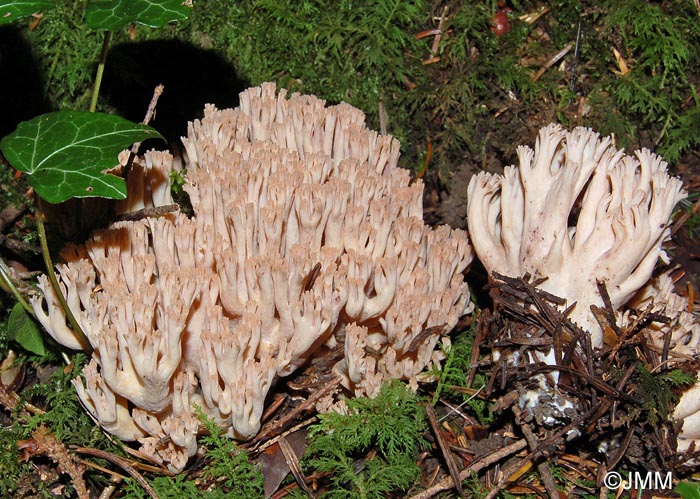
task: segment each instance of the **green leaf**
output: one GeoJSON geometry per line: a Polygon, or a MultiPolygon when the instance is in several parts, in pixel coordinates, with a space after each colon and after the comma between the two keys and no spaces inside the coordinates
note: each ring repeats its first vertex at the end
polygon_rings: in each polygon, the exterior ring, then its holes
{"type": "Polygon", "coordinates": [[[73,111],[60,111],[42,115],[20,124],[15,131],[0,141],[0,149],[12,166],[27,174],[29,183],[43,199],[51,203],[59,203],[74,197],[101,197],[113,199],[122,199],[126,197],[126,184],[122,178],[101,172],[117,165],[118,153],[135,142],[151,138],[162,138],[158,132],[146,125],[136,124],[115,115],[73,111]]]}
{"type": "Polygon", "coordinates": [[[26,17],[36,12],[49,10],[54,8],[56,6],[56,2],[51,0],[18,0],[12,1],[0,0],[0,25],[7,24],[21,18],[26,17]]]}
{"type": "Polygon", "coordinates": [[[8,319],[8,331],[11,339],[17,342],[22,348],[43,357],[46,353],[42,336],[38,326],[19,303],[16,303],[11,312],[8,319]]]}
{"type": "Polygon", "coordinates": [[[192,9],[184,0],[107,0],[91,2],[88,6],[86,14],[86,20],[89,27],[93,29],[100,29],[115,30],[132,23],[138,23],[155,28],[161,27],[168,23],[186,19],[189,15],[192,9]]]}
{"type": "Polygon", "coordinates": [[[674,487],[673,491],[679,494],[682,499],[700,499],[700,483],[694,482],[680,482],[674,487]]]}

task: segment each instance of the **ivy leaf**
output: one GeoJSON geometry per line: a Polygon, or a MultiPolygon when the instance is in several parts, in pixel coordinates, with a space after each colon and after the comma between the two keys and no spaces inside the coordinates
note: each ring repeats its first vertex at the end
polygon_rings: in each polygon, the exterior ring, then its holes
{"type": "Polygon", "coordinates": [[[18,343],[24,349],[40,356],[44,356],[46,352],[42,336],[38,326],[19,303],[16,303],[9,316],[7,326],[10,338],[18,343]]]}
{"type": "Polygon", "coordinates": [[[13,0],[15,1],[0,0],[0,25],[7,24],[21,18],[26,17],[36,12],[50,10],[56,6],[56,2],[52,0],[13,0]]]}
{"type": "Polygon", "coordinates": [[[20,123],[16,130],[0,141],[0,149],[12,166],[27,174],[28,182],[43,199],[51,203],[59,203],[74,197],[101,197],[113,199],[122,199],[126,197],[126,184],[122,178],[102,172],[117,165],[118,153],[135,142],[151,138],[163,138],[158,132],[146,125],[136,124],[115,115],[74,111],[61,111],[41,115],[29,121],[20,123]]]}
{"type": "Polygon", "coordinates": [[[93,29],[99,29],[116,30],[134,22],[155,28],[159,28],[171,22],[182,20],[188,17],[192,9],[185,0],[105,0],[91,2],[88,6],[86,14],[86,20],[89,27],[93,29]]]}
{"type": "Polygon", "coordinates": [[[680,482],[674,487],[673,491],[679,494],[682,499],[700,499],[700,484],[696,482],[680,482]]]}

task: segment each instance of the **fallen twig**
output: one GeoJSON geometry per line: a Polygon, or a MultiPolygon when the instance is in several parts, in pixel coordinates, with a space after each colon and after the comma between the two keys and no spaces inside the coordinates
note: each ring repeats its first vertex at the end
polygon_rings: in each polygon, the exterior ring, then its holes
{"type": "MultiPolygon", "coordinates": [[[[558,499],[559,497],[556,487],[547,462],[541,462],[537,464],[537,469],[540,475],[540,477],[550,498],[551,499],[558,499]]],[[[528,424],[524,424],[520,427],[533,453],[538,445],[537,439],[532,430],[528,424]]]]}
{"type": "Polygon", "coordinates": [[[296,481],[299,486],[307,495],[313,499],[315,496],[307,483],[303,473],[299,459],[294,450],[285,437],[280,437],[278,441],[279,446],[285,458],[286,462],[296,481]]]}
{"type": "MultiPolygon", "coordinates": [[[[476,473],[507,457],[512,455],[527,447],[527,440],[521,439],[503,448],[493,452],[475,461],[459,473],[459,479],[462,480],[469,478],[472,473],[476,473]]],[[[413,496],[409,499],[427,499],[443,491],[453,489],[453,479],[450,477],[442,480],[433,486],[420,493],[413,496]]]]}
{"type": "Polygon", "coordinates": [[[32,432],[32,438],[28,440],[18,441],[17,448],[23,452],[23,458],[25,460],[34,455],[42,455],[48,457],[55,462],[60,472],[69,475],[76,493],[80,499],[89,499],[89,495],[86,484],[83,478],[85,467],[69,452],[65,445],[52,434],[49,431],[45,426],[41,425],[32,432]]]}
{"type": "Polygon", "coordinates": [[[93,456],[107,460],[119,466],[138,482],[150,497],[154,499],[159,499],[158,494],[139,472],[125,459],[108,452],[99,449],[80,447],[70,447],[76,452],[93,456]]]}
{"type": "Polygon", "coordinates": [[[466,499],[466,496],[462,488],[458,469],[448,445],[443,436],[433,408],[429,403],[425,407],[428,420],[432,428],[448,468],[449,473],[452,479],[454,488],[455,488],[462,499],[466,499]]]}
{"type": "Polygon", "coordinates": [[[305,401],[278,420],[268,425],[249,442],[249,447],[263,440],[277,431],[290,421],[307,409],[313,406],[318,401],[337,387],[341,380],[340,376],[335,376],[333,379],[329,380],[326,386],[315,392],[305,401]]]}

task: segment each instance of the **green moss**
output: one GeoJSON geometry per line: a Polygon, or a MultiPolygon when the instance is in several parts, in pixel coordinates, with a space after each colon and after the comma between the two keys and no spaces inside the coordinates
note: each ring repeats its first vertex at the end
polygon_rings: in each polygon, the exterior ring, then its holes
{"type": "Polygon", "coordinates": [[[645,418],[652,425],[668,420],[672,409],[678,401],[678,397],[672,389],[693,384],[696,380],[696,375],[685,372],[680,369],[675,369],[660,373],[651,373],[640,363],[632,380],[637,386],[636,394],[644,401],[643,409],[646,414],[645,418]]]}
{"type": "MultiPolygon", "coordinates": [[[[17,446],[20,441],[32,439],[32,431],[42,425],[48,428],[49,432],[66,445],[72,445],[102,449],[118,455],[124,455],[123,451],[96,426],[81,406],[70,380],[76,375],[74,370],[57,369],[49,378],[47,382],[34,385],[21,393],[21,402],[12,414],[12,424],[3,426],[0,431],[0,496],[7,497],[17,488],[20,482],[35,475],[35,469],[30,463],[23,460],[17,446]],[[28,415],[19,411],[25,401],[34,403],[44,410],[42,414],[28,415]]],[[[72,357],[73,365],[80,366],[85,360],[85,355],[79,354],[72,357]]],[[[87,479],[105,482],[101,477],[88,472],[87,479]]],[[[32,486],[45,487],[43,483],[31,479],[32,486]]],[[[70,497],[70,486],[66,491],[65,497],[70,497]]],[[[100,465],[107,465],[104,461],[96,460],[100,465]]],[[[52,497],[47,490],[45,497],[52,497]]]]}
{"type": "Polygon", "coordinates": [[[234,63],[241,76],[255,85],[268,81],[275,81],[291,90],[314,94],[333,103],[345,101],[367,112],[371,127],[379,128],[378,108],[381,101],[389,113],[389,131],[395,133],[403,118],[392,113],[396,95],[405,90],[405,83],[420,66],[417,41],[414,36],[426,15],[426,3],[420,0],[386,0],[379,2],[368,2],[360,6],[350,1],[330,2],[323,0],[286,1],[259,0],[233,3],[204,1],[197,4],[190,24],[178,28],[178,34],[187,34],[190,41],[204,46],[223,47],[225,57],[234,63]]]}
{"type": "Polygon", "coordinates": [[[94,77],[96,64],[102,44],[102,34],[88,28],[84,19],[86,2],[73,0],[58,0],[55,9],[45,13],[35,29],[27,30],[26,34],[33,50],[36,61],[40,65],[46,91],[51,107],[58,109],[86,109],[89,103],[89,93],[94,77]]]}
{"type": "Polygon", "coordinates": [[[51,375],[46,383],[37,384],[23,391],[21,395],[23,399],[30,402],[41,401],[45,411],[43,414],[31,416],[23,424],[24,438],[28,438],[32,431],[41,425],[46,426],[54,436],[67,445],[74,445],[104,449],[119,453],[121,452],[105,435],[99,427],[95,425],[81,405],[76,392],[71,382],[75,377],[78,371],[86,361],[85,354],[77,354],[72,357],[71,369],[58,368],[51,375]]]}
{"type": "Polygon", "coordinates": [[[17,488],[20,478],[29,474],[32,470],[31,466],[27,463],[21,461],[17,443],[21,438],[17,426],[2,426],[0,429],[0,471],[0,496],[5,497],[11,497],[11,495],[17,488]]]}
{"type": "Polygon", "coordinates": [[[247,453],[239,448],[234,441],[224,435],[221,429],[214,421],[210,419],[197,407],[197,415],[200,419],[208,435],[204,436],[201,441],[207,448],[206,457],[208,461],[203,472],[204,479],[221,480],[220,484],[224,487],[229,495],[233,497],[252,498],[263,496],[263,477],[260,469],[249,462],[247,453]]]}
{"type": "Polygon", "coordinates": [[[478,391],[489,381],[484,374],[476,374],[472,385],[467,387],[468,376],[471,369],[470,365],[476,331],[477,320],[473,320],[469,330],[458,333],[453,339],[451,347],[447,352],[447,358],[441,371],[437,369],[433,374],[439,379],[433,399],[433,404],[437,403],[440,397],[445,397],[459,405],[465,404],[473,410],[481,424],[488,425],[493,421],[494,415],[490,408],[489,403],[485,400],[478,398],[478,391]]]}
{"type": "Polygon", "coordinates": [[[615,108],[631,123],[627,133],[622,135],[623,141],[629,143],[639,129],[649,129],[652,134],[650,138],[668,160],[674,163],[689,146],[700,142],[700,133],[697,126],[699,114],[697,91],[689,78],[691,73],[697,76],[699,68],[697,64],[699,54],[700,30],[691,5],[684,2],[665,2],[661,4],[650,3],[642,0],[627,2],[610,2],[603,32],[612,42],[629,64],[630,70],[627,74],[607,79],[608,83],[602,88],[610,94],[615,108]]]}
{"type": "Polygon", "coordinates": [[[319,415],[319,423],[310,428],[310,443],[304,460],[308,467],[330,475],[331,485],[323,498],[384,498],[388,492],[406,489],[420,477],[420,470],[416,463],[416,452],[427,445],[422,435],[427,429],[425,414],[417,396],[401,382],[392,382],[384,385],[379,395],[373,399],[363,397],[347,400],[348,413],[344,415],[333,413],[319,415]],[[371,449],[377,453],[368,454],[371,449]]]}
{"type": "MultiPolygon", "coordinates": [[[[700,27],[691,2],[677,0],[608,2],[593,8],[571,0],[549,3],[550,10],[531,25],[518,18],[537,12],[543,5],[536,2],[513,2],[510,32],[499,38],[491,30],[496,2],[453,2],[440,6],[448,8],[437,53],[431,53],[434,36],[416,39],[417,34],[438,26],[441,10],[422,0],[365,2],[314,0],[251,0],[240,2],[198,0],[189,19],[158,31],[142,26],[114,33],[113,43],[173,37],[219,53],[234,66],[240,78],[254,85],[271,80],[293,91],[312,93],[333,103],[343,100],[367,112],[369,126],[378,130],[382,123],[403,142],[404,166],[416,168],[430,141],[435,162],[446,171],[466,153],[477,156],[489,150],[483,146],[499,138],[500,130],[511,139],[526,141],[533,139],[527,122],[545,123],[556,118],[568,126],[587,125],[605,134],[614,133],[621,146],[636,147],[641,144],[656,147],[671,163],[700,141],[700,107],[697,96],[700,27]],[[572,50],[533,84],[533,77],[553,55],[575,40],[580,21],[582,30],[577,61],[572,50]],[[619,50],[631,69],[628,74],[619,76],[612,48],[619,50]],[[422,64],[431,57],[440,58],[436,63],[422,64]],[[572,92],[574,65],[577,79],[572,92]]],[[[85,1],[63,0],[27,36],[42,67],[48,94],[55,108],[85,108],[103,35],[86,28],[83,20],[85,1]]]]}
{"type": "MultiPolygon", "coordinates": [[[[160,499],[179,499],[183,498],[194,499],[223,499],[227,497],[222,491],[218,490],[208,493],[199,490],[194,480],[188,479],[185,474],[181,474],[174,477],[164,476],[157,477],[148,482],[156,492],[160,499]]],[[[136,480],[129,478],[125,482],[125,486],[122,494],[123,499],[148,499],[150,496],[136,480]]]]}

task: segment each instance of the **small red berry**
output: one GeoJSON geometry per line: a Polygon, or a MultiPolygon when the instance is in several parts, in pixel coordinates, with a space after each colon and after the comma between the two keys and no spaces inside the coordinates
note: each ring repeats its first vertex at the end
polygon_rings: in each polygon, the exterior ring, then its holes
{"type": "Polygon", "coordinates": [[[510,20],[508,16],[508,12],[504,9],[497,11],[494,16],[492,20],[492,24],[491,31],[497,36],[501,36],[509,32],[511,28],[510,20]]]}

